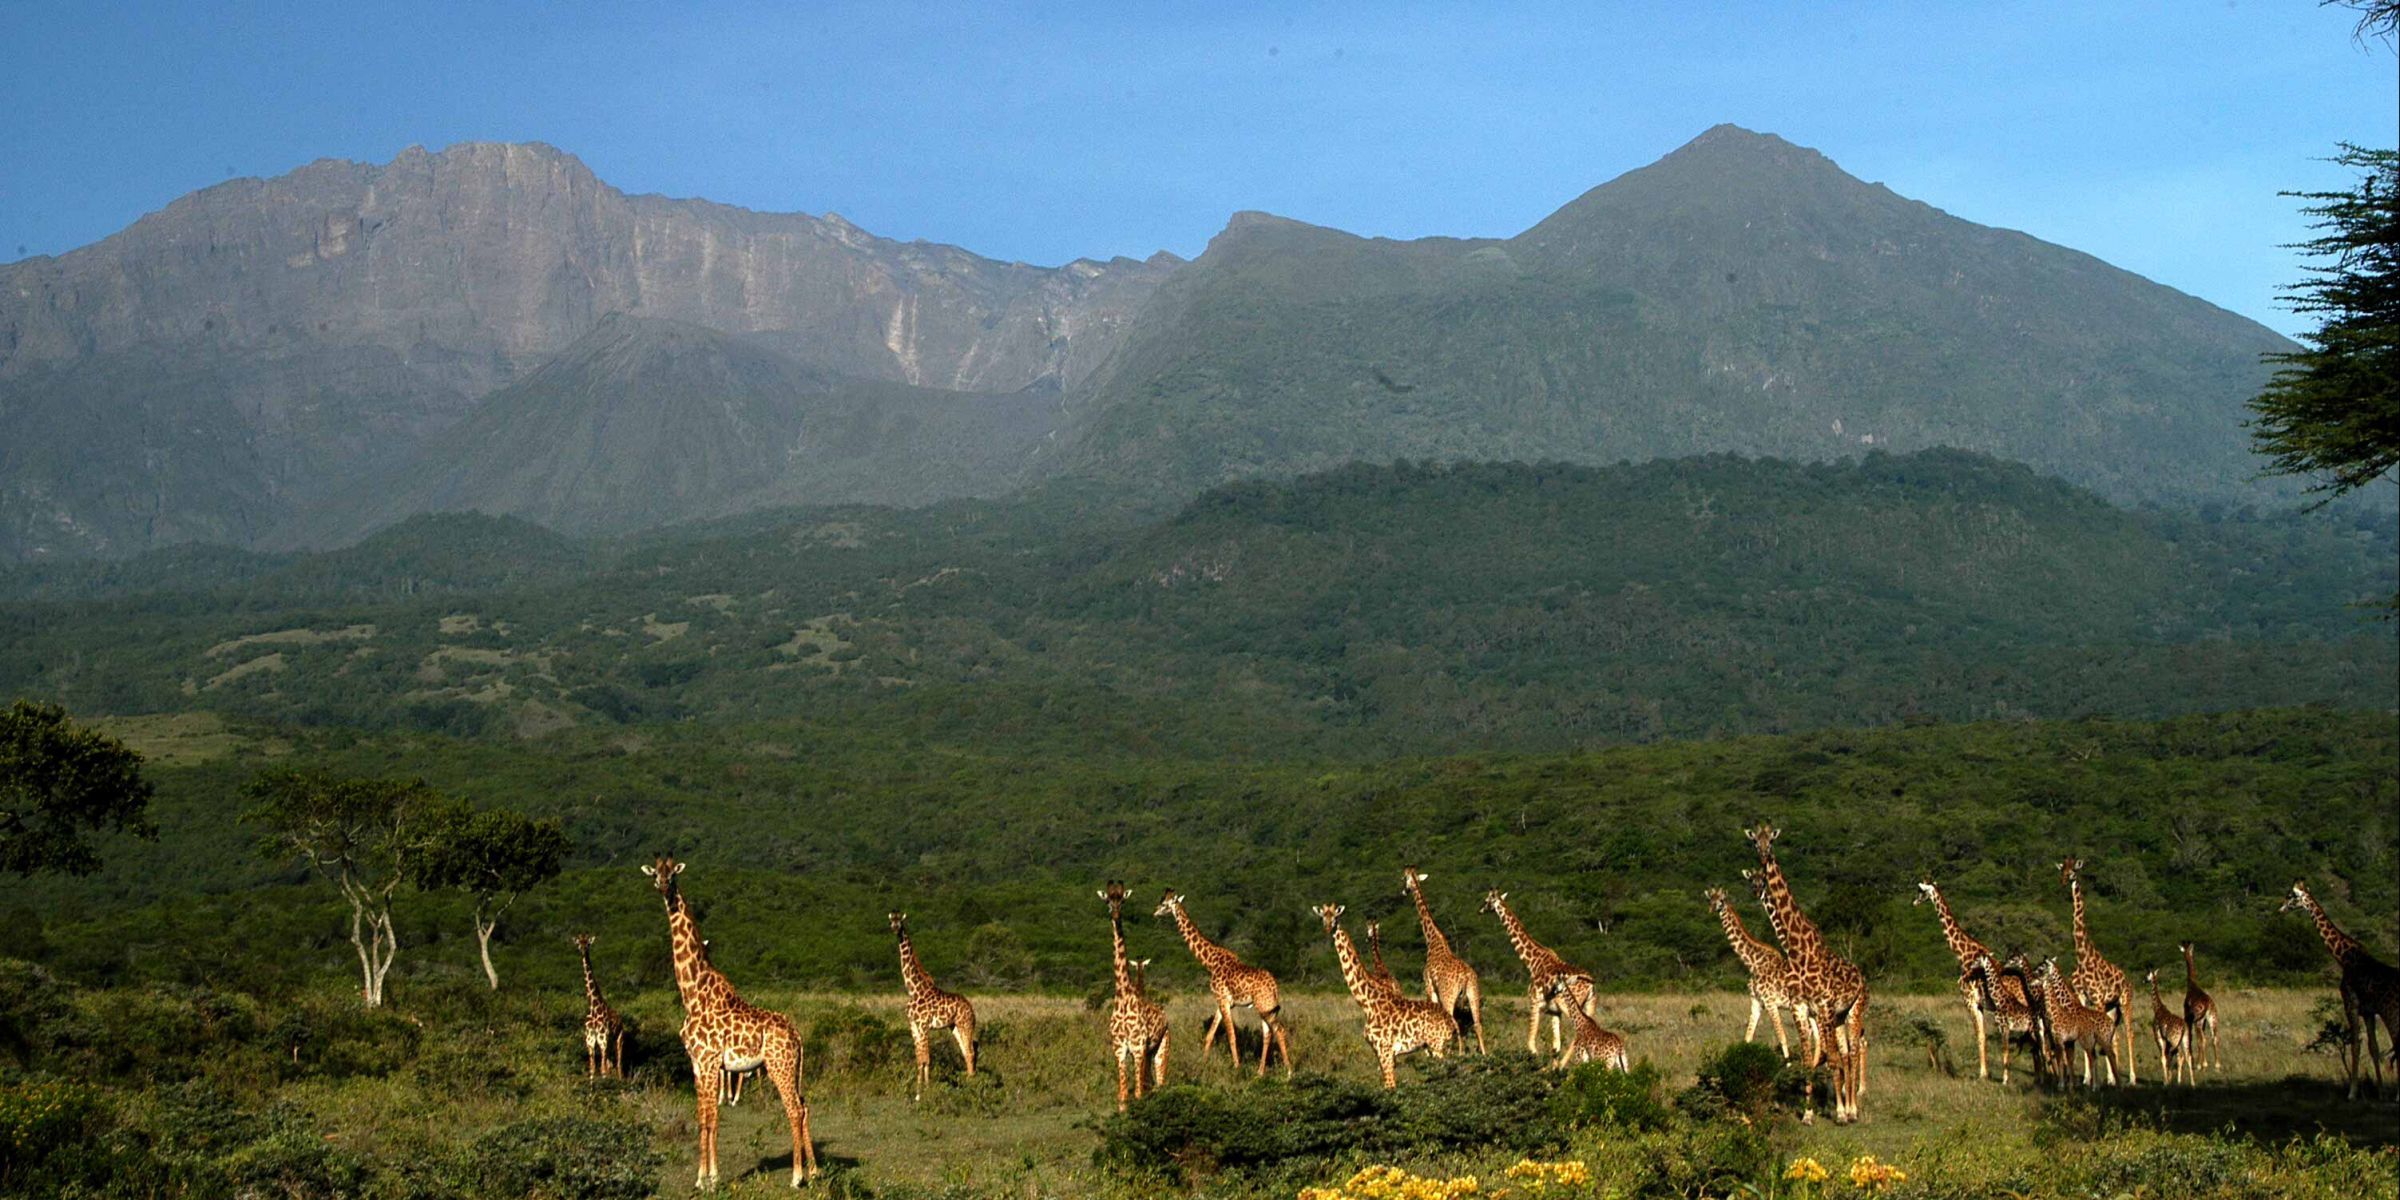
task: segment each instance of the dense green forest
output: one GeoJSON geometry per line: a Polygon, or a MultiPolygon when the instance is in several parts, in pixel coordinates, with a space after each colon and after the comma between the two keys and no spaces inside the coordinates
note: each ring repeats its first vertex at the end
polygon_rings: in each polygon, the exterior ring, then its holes
{"type": "Polygon", "coordinates": [[[1933,720],[2147,716],[2303,703],[2389,710],[2400,660],[2388,627],[2352,604],[2392,594],[2400,534],[2391,515],[2130,512],[2023,468],[1958,451],[1811,465],[1720,456],[1612,467],[1359,465],[1291,482],[1229,484],[1168,515],[1128,508],[1074,487],[921,510],[791,509],[625,540],[574,541],[519,522],[464,516],[419,518],[342,552],[281,556],[181,549],[123,563],[43,565],[0,575],[0,691],[44,697],[85,713],[215,712],[240,720],[325,728],[533,737],[564,729],[802,717],[883,737],[1069,755],[1147,753],[1187,758],[1368,757],[1398,753],[1568,750],[1608,744],[1933,720]]]}
{"type": "MultiPolygon", "coordinates": [[[[255,853],[237,789],[263,767],[300,764],[352,774],[415,776],[479,802],[563,817],[575,848],[567,874],[511,910],[496,948],[504,978],[550,989],[576,986],[568,932],[599,930],[601,967],[614,987],[666,987],[668,961],[661,913],[637,865],[666,850],[691,862],[685,885],[725,969],[762,984],[887,989],[894,971],[883,913],[906,908],[922,954],[959,985],[1088,990],[1107,977],[1106,931],[1093,880],[1123,877],[1147,899],[1180,887],[1196,919],[1246,956],[1303,986],[1338,987],[1309,906],[1338,899],[1360,918],[1390,917],[1393,950],[1408,962],[1418,941],[1398,879],[1413,861],[1454,940],[1504,993],[1516,967],[1496,922],[1476,911],[1483,889],[1503,886],[1535,932],[1616,988],[1734,987],[1740,976],[1700,895],[1754,861],[1737,829],[1765,817],[1784,828],[1784,862],[1816,918],[1883,987],[1938,987],[1955,972],[1931,910],[1911,906],[1920,872],[1940,879],[1969,929],[1994,945],[2065,954],[2067,901],[2054,864],[2069,853],[2086,857],[2095,936],[2129,971],[2176,964],[2175,942],[2196,936],[2212,979],[2305,982],[2321,975],[2325,956],[2306,920],[2275,911],[2293,877],[2308,876],[2337,917],[2385,951],[2394,943],[2399,739],[2389,715],[2292,710],[2147,721],[1988,722],[1662,744],[1578,754],[1407,758],[1367,764],[1038,757],[937,748],[800,722],[570,731],[532,743],[405,734],[256,737],[185,718],[182,738],[138,722],[128,732],[169,756],[155,770],[160,841],[111,846],[105,870],[0,904],[0,950],[93,983],[240,978],[262,988],[357,976],[332,888],[255,853]]],[[[480,978],[466,909],[447,895],[403,896],[396,994],[422,981],[480,978]]],[[[1197,969],[1146,903],[1131,935],[1168,987],[1196,986],[1197,969]]]]}

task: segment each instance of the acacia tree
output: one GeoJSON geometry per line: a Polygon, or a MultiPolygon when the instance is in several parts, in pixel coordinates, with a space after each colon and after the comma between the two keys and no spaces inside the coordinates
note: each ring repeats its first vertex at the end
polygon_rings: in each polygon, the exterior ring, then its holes
{"type": "Polygon", "coordinates": [[[461,806],[444,813],[438,824],[427,831],[425,848],[413,859],[412,882],[423,889],[450,888],[466,892],[475,900],[474,921],[482,967],[491,988],[497,990],[500,981],[490,955],[490,943],[498,921],[521,894],[559,875],[569,844],[557,819],[535,819],[511,810],[470,811],[461,806]]]}
{"type": "Polygon", "coordinates": [[[0,869],[25,875],[47,870],[88,875],[100,862],[89,836],[104,830],[129,832],[149,840],[157,835],[146,814],[155,789],[138,771],[143,757],[112,736],[76,725],[61,706],[19,700],[0,714],[0,869]]]}
{"type": "Polygon", "coordinates": [[[351,910],[349,935],[362,971],[362,998],[370,1009],[383,1005],[385,979],[400,948],[391,916],[395,892],[414,874],[416,861],[431,844],[430,834],[454,818],[458,805],[420,781],[341,777],[279,768],[257,776],[242,791],[254,804],[240,819],[264,827],[260,851],[275,860],[299,859],[338,888],[351,910]]]}
{"type": "Polygon", "coordinates": [[[2311,490],[2325,494],[2319,504],[2392,475],[2400,460],[2400,152],[2345,145],[2335,161],[2365,173],[2355,191],[2291,193],[2314,203],[2307,207],[2322,235],[2298,247],[2324,261],[2308,268],[2310,279],[2285,289],[2293,310],[2322,320],[2319,329],[2302,335],[2303,350],[2266,356],[2280,367],[2251,406],[2257,417],[2250,423],[2254,445],[2271,460],[2270,474],[2313,476],[2311,490]]]}

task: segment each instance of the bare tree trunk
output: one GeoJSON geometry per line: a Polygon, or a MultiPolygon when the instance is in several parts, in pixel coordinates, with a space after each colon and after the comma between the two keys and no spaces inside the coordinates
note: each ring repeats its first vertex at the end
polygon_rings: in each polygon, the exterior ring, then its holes
{"type": "Polygon", "coordinates": [[[491,938],[496,927],[496,918],[488,920],[479,918],[476,923],[476,929],[481,957],[481,963],[491,989],[495,991],[499,988],[499,979],[491,957],[489,948],[491,938]]]}

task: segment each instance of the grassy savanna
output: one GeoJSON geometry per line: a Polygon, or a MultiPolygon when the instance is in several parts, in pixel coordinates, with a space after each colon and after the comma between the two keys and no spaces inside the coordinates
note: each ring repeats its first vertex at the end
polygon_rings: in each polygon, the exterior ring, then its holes
{"type": "MultiPolygon", "coordinates": [[[[2037,1091],[2022,1068],[2011,1085],[1977,1081],[1961,1006],[1950,996],[1879,996],[1865,1122],[1847,1128],[1678,1112],[1703,1060],[1739,1036],[1748,1001],[1735,993],[1603,995],[1603,1015],[1658,1072],[1666,1122],[1562,1121],[1527,1144],[1392,1154],[1340,1151],[1222,1172],[1199,1160],[1173,1178],[1095,1153],[1111,1130],[1114,1078],[1099,1014],[1077,997],[983,994],[982,1073],[968,1081],[947,1046],[937,1047],[935,1085],[915,1104],[898,994],[838,995],[759,987],[749,998],[791,1014],[808,1037],[808,1093],[833,1196],[1149,1196],[1196,1188],[1215,1195],[1289,1195],[1299,1184],[1337,1184],[1373,1161],[1440,1178],[1476,1174],[1490,1191],[1520,1157],[1587,1162],[1592,1190],[1555,1195],[1661,1194],[1661,1175],[1699,1170],[1773,1194],[1789,1161],[1812,1156],[1834,1172],[1866,1153],[1909,1173],[1896,1195],[2113,1195],[2145,1180],[2154,1195],[2363,1195],[2391,1177],[2400,1122],[2390,1105],[2342,1102],[2332,1055],[2312,1048],[2327,991],[2221,989],[2227,1069],[2190,1088],[2160,1086],[2144,1020],[2145,1084],[2086,1096],[2037,1091]],[[1948,1043],[1928,1050],[1926,1024],[1948,1043]]],[[[692,1078],[673,1037],[681,1018],[671,991],[651,989],[614,998],[635,1025],[626,1081],[585,1082],[577,1029],[580,995],[428,988],[373,1017],[324,992],[274,1003],[161,989],[74,992],[66,1019],[27,1029],[24,976],[10,974],[20,1052],[39,1065],[100,1067],[71,1086],[96,1099],[89,1144],[153,1156],[147,1175],[123,1167],[105,1194],[687,1194],[694,1151],[692,1078]],[[527,1151],[529,1128],[550,1136],[527,1151]]],[[[1203,1064],[1197,1054],[1207,999],[1177,979],[1168,998],[1175,1043],[1167,1094],[1117,1121],[1173,1121],[1209,1096],[1273,1106],[1291,1099],[1374,1092],[1374,1068],[1347,997],[1311,992],[1288,997],[1298,1081],[1257,1083],[1218,1052],[1203,1064]]],[[[773,1092],[760,1084],[724,1116],[721,1166],[734,1194],[783,1194],[789,1144],[773,1092]]],[[[1522,1000],[1487,1004],[1495,1058],[1524,1073],[1522,1000]]],[[[1402,1069],[1402,1088],[1435,1105],[1454,1080],[1429,1077],[1421,1061],[1402,1069]]],[[[1507,994],[1513,963],[1480,963],[1494,993],[1507,994]]]]}

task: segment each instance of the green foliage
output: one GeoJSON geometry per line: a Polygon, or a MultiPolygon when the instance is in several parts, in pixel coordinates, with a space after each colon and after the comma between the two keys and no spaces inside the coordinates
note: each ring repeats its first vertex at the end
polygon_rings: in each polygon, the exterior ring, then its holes
{"type": "Polygon", "coordinates": [[[503,1125],[480,1137],[465,1157],[458,1190],[462,1194],[540,1198],[544,1200],[639,1200],[654,1193],[664,1156],[650,1144],[649,1130],[637,1123],[551,1116],[503,1125]]]}
{"type": "Polygon", "coordinates": [[[459,805],[439,809],[424,823],[423,846],[406,864],[412,884],[421,889],[454,888],[474,898],[474,927],[488,982],[496,990],[500,980],[489,956],[489,943],[500,917],[524,893],[558,876],[570,847],[558,818],[535,819],[511,810],[475,810],[459,805]]]}
{"type": "Polygon", "coordinates": [[[1558,1087],[1551,1104],[1553,1116],[1568,1128],[1602,1125],[1638,1131],[1655,1131],[1667,1127],[1673,1114],[1664,1097],[1664,1072],[1645,1059],[1624,1072],[1607,1069],[1603,1064],[1590,1062],[1577,1065],[1558,1087]]]}
{"type": "Polygon", "coordinates": [[[106,734],[76,726],[60,706],[19,700],[0,713],[0,869],[21,874],[51,871],[89,875],[100,863],[90,836],[105,830],[155,837],[147,812],[154,788],[140,773],[142,756],[106,734]]]}
{"type": "Polygon", "coordinates": [[[2304,349],[2267,356],[2280,368],[2254,401],[2253,441],[2272,461],[2272,473],[2315,477],[2311,489],[2336,496],[2388,478],[2400,463],[2400,152],[2345,145],[2335,161],[2364,175],[2354,191],[2290,193],[2318,203],[2306,208],[2322,235],[2297,247],[2323,262],[2308,268],[2310,279],[2285,288],[2292,309],[2322,321],[2316,330],[2303,335],[2304,349]]]}
{"type": "Polygon", "coordinates": [[[1695,1084],[1678,1098],[1678,1107],[1696,1116],[1712,1118],[1732,1116],[1749,1125],[1764,1127],[1778,1111],[1793,1112],[1799,1108],[1806,1071],[1793,1064],[1787,1064],[1775,1047],[1755,1042],[1733,1042],[1704,1058],[1697,1070],[1695,1084]]]}

